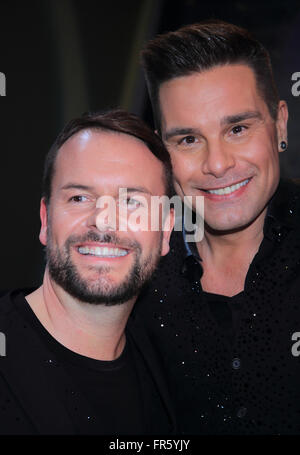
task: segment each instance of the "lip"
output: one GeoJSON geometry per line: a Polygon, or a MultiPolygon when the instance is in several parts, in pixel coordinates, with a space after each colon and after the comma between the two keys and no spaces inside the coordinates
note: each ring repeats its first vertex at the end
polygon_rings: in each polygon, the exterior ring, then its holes
{"type": "Polygon", "coordinates": [[[83,242],[85,243],[80,243],[75,245],[74,248],[76,252],[80,257],[81,259],[90,263],[91,262],[93,263],[106,262],[112,263],[111,262],[121,261],[128,257],[132,251],[132,250],[116,244],[109,243],[87,242],[83,242]],[[86,254],[88,255],[81,254],[77,249],[81,247],[87,247],[91,248],[100,247],[117,248],[121,249],[126,250],[128,254],[124,256],[108,257],[102,257],[86,254]]]}
{"type": "Polygon", "coordinates": [[[212,188],[203,189],[199,188],[197,189],[203,194],[205,198],[210,200],[213,201],[230,201],[239,197],[245,192],[252,180],[252,177],[248,177],[249,180],[247,184],[243,186],[229,194],[220,195],[208,193],[208,190],[216,190],[225,188],[234,185],[238,184],[248,179],[243,179],[236,182],[234,182],[225,186],[212,188]]]}
{"type": "Polygon", "coordinates": [[[249,183],[252,177],[248,177],[237,181],[236,182],[228,183],[227,184],[220,187],[201,188],[199,188],[199,189],[205,192],[214,190],[218,190],[238,184],[239,184],[245,181],[245,180],[249,180],[248,184],[249,183]]]}
{"type": "Polygon", "coordinates": [[[94,248],[99,247],[117,248],[125,250],[129,252],[130,250],[130,249],[121,245],[112,243],[98,242],[82,242],[84,243],[79,243],[75,245],[75,248],[84,247],[94,248]]]}

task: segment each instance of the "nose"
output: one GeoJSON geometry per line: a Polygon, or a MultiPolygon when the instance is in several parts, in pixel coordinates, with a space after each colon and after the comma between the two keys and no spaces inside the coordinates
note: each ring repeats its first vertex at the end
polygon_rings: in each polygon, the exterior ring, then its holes
{"type": "Polygon", "coordinates": [[[222,143],[221,139],[216,139],[216,140],[208,142],[206,150],[205,157],[202,164],[202,171],[204,174],[208,174],[212,175],[217,178],[223,177],[227,172],[227,171],[235,166],[235,158],[232,149],[229,144],[222,143]]]}
{"type": "Polygon", "coordinates": [[[115,199],[109,196],[103,196],[99,198],[98,197],[95,208],[88,218],[87,223],[89,227],[96,227],[100,232],[109,231],[116,231],[117,227],[117,216],[116,203],[115,199]]]}

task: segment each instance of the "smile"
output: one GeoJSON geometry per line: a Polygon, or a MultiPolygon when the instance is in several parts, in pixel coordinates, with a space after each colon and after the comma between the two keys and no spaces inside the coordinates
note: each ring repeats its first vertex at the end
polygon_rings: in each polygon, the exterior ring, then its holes
{"type": "Polygon", "coordinates": [[[250,180],[251,179],[248,179],[236,184],[222,188],[210,190],[203,190],[210,194],[221,195],[227,195],[232,193],[242,187],[246,185],[247,185],[250,180]]]}
{"type": "Polygon", "coordinates": [[[130,253],[126,250],[118,248],[99,247],[95,247],[91,248],[86,246],[84,247],[80,247],[78,248],[78,252],[83,255],[90,255],[98,257],[105,257],[112,258],[125,256],[130,253]]]}

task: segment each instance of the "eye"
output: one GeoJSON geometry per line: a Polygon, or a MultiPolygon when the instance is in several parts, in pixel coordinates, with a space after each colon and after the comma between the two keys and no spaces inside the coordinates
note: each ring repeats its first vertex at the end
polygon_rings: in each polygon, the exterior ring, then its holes
{"type": "Polygon", "coordinates": [[[78,203],[83,202],[85,202],[89,199],[85,196],[81,195],[74,195],[76,196],[72,196],[69,200],[70,202],[74,202],[78,203]]]}
{"type": "Polygon", "coordinates": [[[127,201],[127,206],[134,209],[140,207],[142,205],[141,201],[138,200],[133,198],[127,198],[126,203],[127,201]]]}
{"type": "Polygon", "coordinates": [[[234,126],[231,130],[231,131],[234,135],[238,135],[243,132],[243,131],[247,129],[247,127],[243,125],[238,125],[234,126]]]}
{"type": "Polygon", "coordinates": [[[179,141],[179,143],[184,145],[193,144],[196,142],[196,137],[191,135],[187,136],[186,136],[179,141]]]}
{"type": "Polygon", "coordinates": [[[127,207],[131,209],[135,209],[143,205],[141,201],[137,199],[128,197],[129,198],[123,199],[120,202],[120,204],[127,207]]]}

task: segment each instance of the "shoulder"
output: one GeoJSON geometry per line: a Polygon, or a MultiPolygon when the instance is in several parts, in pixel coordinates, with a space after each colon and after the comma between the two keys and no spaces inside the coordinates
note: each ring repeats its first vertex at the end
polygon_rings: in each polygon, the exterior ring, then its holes
{"type": "Polygon", "coordinates": [[[3,325],[3,323],[8,322],[10,318],[15,311],[14,301],[14,297],[20,295],[20,291],[18,290],[13,290],[15,291],[10,291],[2,294],[0,298],[0,325],[3,325]]]}
{"type": "Polygon", "coordinates": [[[295,197],[298,199],[297,196],[300,196],[300,178],[298,178],[290,179],[284,178],[280,180],[276,193],[274,194],[279,196],[283,199],[287,199],[295,197]]]}
{"type": "Polygon", "coordinates": [[[22,307],[26,306],[26,301],[25,296],[30,293],[31,289],[17,289],[8,292],[0,297],[0,332],[5,334],[6,338],[10,340],[7,347],[11,347],[20,344],[21,347],[24,337],[29,340],[32,331],[29,324],[26,323],[22,308],[22,307]]]}
{"type": "Polygon", "coordinates": [[[31,292],[31,289],[14,289],[16,290],[4,291],[0,292],[0,317],[4,317],[10,315],[11,313],[16,311],[16,307],[17,303],[20,303],[25,302],[25,296],[31,292]]]}
{"type": "Polygon", "coordinates": [[[170,243],[170,250],[168,254],[161,258],[157,268],[154,273],[150,282],[140,295],[135,307],[135,311],[142,306],[143,308],[147,307],[151,313],[156,310],[156,306],[160,307],[163,299],[167,303],[168,300],[174,302],[179,297],[180,291],[186,283],[186,278],[183,273],[183,266],[186,253],[183,239],[182,232],[173,232],[170,243]]]}
{"type": "Polygon", "coordinates": [[[159,279],[159,277],[164,277],[164,274],[168,275],[173,274],[177,274],[176,275],[181,273],[185,257],[186,257],[186,249],[184,241],[182,231],[174,231],[171,236],[170,243],[170,249],[167,255],[163,256],[160,260],[158,267],[154,275],[155,279],[159,279]]]}
{"type": "Polygon", "coordinates": [[[300,221],[300,179],[281,179],[276,191],[269,204],[268,210],[268,214],[272,217],[276,219],[279,224],[287,226],[291,228],[298,228],[300,221]]]}

